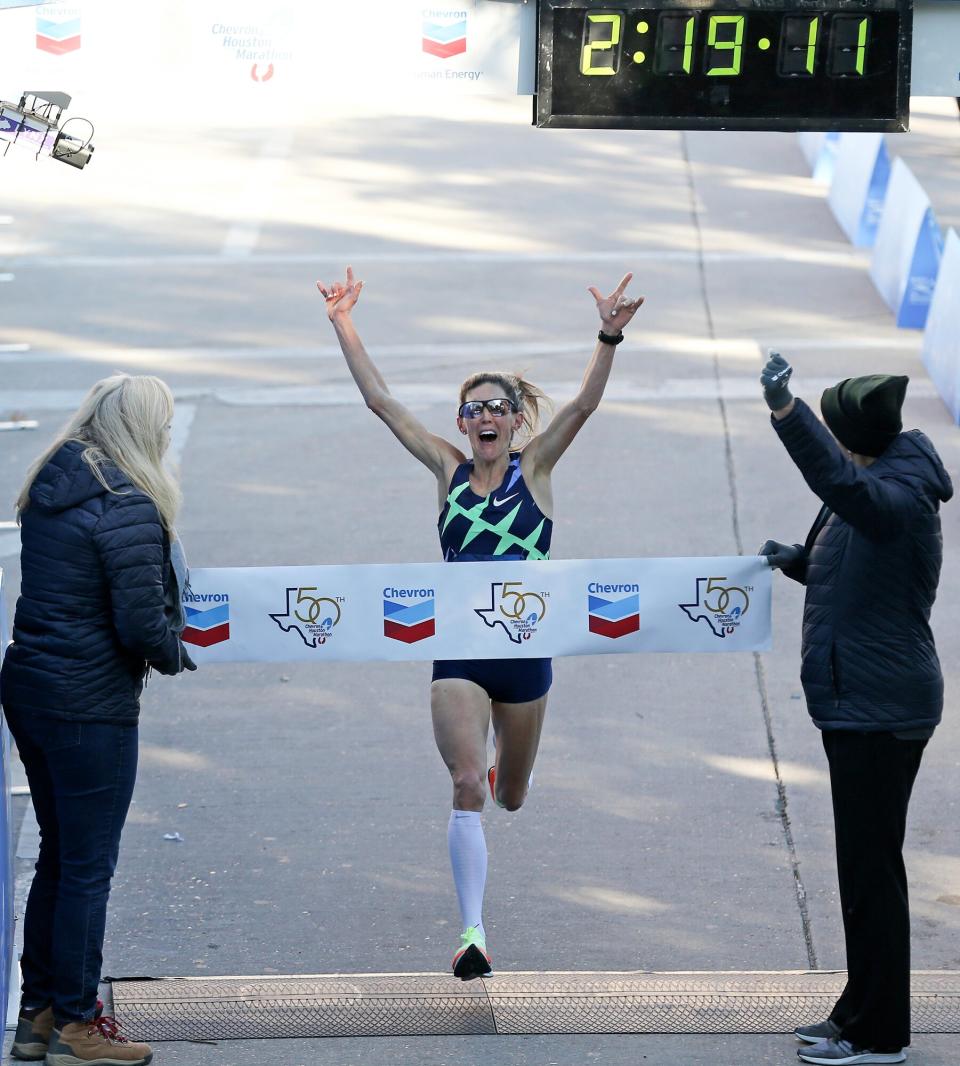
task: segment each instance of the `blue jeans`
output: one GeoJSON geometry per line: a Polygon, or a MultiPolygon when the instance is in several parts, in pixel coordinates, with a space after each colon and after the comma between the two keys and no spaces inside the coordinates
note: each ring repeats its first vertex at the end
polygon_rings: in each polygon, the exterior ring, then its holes
{"type": "Polygon", "coordinates": [[[5,715],[27,775],[41,836],[40,851],[24,917],[24,943],[22,959],[22,1002],[25,1007],[51,1006],[58,1022],[83,1022],[95,1017],[109,891],[118,856],[121,833],[132,796],[137,769],[138,727],[54,720],[22,714],[5,707],[5,715]]]}

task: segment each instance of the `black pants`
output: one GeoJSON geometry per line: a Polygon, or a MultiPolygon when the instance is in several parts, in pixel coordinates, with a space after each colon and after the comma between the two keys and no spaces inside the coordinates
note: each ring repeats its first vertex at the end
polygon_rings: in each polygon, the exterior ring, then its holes
{"type": "Polygon", "coordinates": [[[57,1023],[87,1021],[95,1015],[110,884],[118,858],[120,838],[134,786],[137,764],[138,727],[41,719],[7,708],[3,709],[26,771],[41,836],[39,857],[25,909],[22,972],[22,1007],[52,1007],[57,1023]]]}
{"type": "Polygon", "coordinates": [[[927,740],[898,740],[893,734],[823,731],[822,737],[830,768],[840,894],[845,935],[848,981],[830,1017],[841,1029],[840,1037],[856,1045],[878,1051],[898,1050],[910,1043],[910,936],[907,879],[902,855],[909,799],[927,740]]]}

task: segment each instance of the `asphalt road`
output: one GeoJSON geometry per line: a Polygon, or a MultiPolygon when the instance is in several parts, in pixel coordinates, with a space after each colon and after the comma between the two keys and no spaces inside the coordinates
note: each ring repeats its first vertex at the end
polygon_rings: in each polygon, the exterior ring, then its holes
{"type": "MultiPolygon", "coordinates": [[[[84,172],[13,156],[3,160],[5,225],[0,228],[0,420],[15,411],[40,421],[38,431],[0,434],[0,520],[8,519],[25,469],[92,381],[116,369],[161,374],[178,394],[177,443],[185,501],[180,528],[193,566],[433,560],[437,555],[434,482],[357,400],[313,285],[352,265],[367,284],[355,320],[381,370],[435,432],[452,433],[458,382],[479,367],[526,369],[531,379],[561,398],[577,386],[598,324],[587,285],[611,289],[627,269],[647,301],[617,354],[609,394],[555,472],[555,558],[751,554],[765,539],[802,540],[818,506],[772,432],[756,381],[768,345],[794,361],[796,393],[815,401],[825,383],[875,370],[911,374],[904,421],[930,433],[956,480],[960,468],[960,435],[924,375],[919,335],[897,330],[867,275],[867,259],[842,237],[792,135],[535,131],[521,102],[472,105],[471,117],[332,117],[325,110],[279,132],[194,124],[120,129],[84,172]]],[[[764,655],[637,655],[558,661],[534,788],[522,812],[487,811],[490,868],[485,921],[498,969],[695,970],[841,968],[843,963],[826,763],[798,689],[801,589],[782,579],[774,585],[775,650],[764,655]]],[[[152,683],[143,698],[141,768],[111,902],[104,972],[115,976],[437,971],[447,968],[459,930],[445,847],[450,785],[433,744],[428,710],[429,664],[227,665],[152,683]]],[[[158,1063],[605,1063],[792,1062],[790,1038],[705,1036],[403,1039],[160,1046],[158,1063]]],[[[934,622],[947,676],[947,710],[918,778],[907,845],[917,969],[960,968],[960,866],[957,579],[959,510],[944,509],[946,561],[934,622]]],[[[927,1066],[951,1063],[956,1037],[919,1037],[913,1062],[927,1066]]],[[[15,534],[0,529],[0,555],[12,608],[18,580],[15,534]]]]}

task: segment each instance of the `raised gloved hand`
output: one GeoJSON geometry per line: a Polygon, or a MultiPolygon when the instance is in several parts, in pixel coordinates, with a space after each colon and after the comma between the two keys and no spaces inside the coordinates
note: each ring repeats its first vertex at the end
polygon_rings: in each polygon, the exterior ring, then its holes
{"type": "Polygon", "coordinates": [[[778,411],[788,406],[793,399],[788,387],[789,380],[792,373],[792,367],[778,352],[770,351],[760,378],[763,389],[764,399],[771,411],[778,411]]]}
{"type": "Polygon", "coordinates": [[[768,539],[759,550],[758,555],[765,556],[768,564],[773,569],[782,569],[791,567],[800,562],[803,556],[803,548],[796,545],[787,545],[768,539]]]}

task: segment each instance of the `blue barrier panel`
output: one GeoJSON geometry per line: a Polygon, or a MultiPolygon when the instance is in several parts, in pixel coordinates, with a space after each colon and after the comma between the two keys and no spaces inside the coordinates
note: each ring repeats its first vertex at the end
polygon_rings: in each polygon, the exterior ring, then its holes
{"type": "Polygon", "coordinates": [[[890,174],[890,160],[882,133],[844,133],[839,135],[833,167],[828,202],[840,226],[855,246],[866,247],[874,245],[890,174]]]}
{"type": "Polygon", "coordinates": [[[799,144],[810,167],[813,181],[818,184],[828,186],[832,183],[837,148],[840,136],[837,131],[821,132],[805,131],[798,134],[799,144]]]}
{"type": "Polygon", "coordinates": [[[955,421],[960,425],[960,236],[952,228],[948,233],[938,276],[929,311],[923,343],[922,358],[930,376],[955,421]]]}
{"type": "MultiPolygon", "coordinates": [[[[4,721],[0,727],[0,786],[2,792],[0,799],[0,1004],[6,1013],[10,992],[10,979],[14,939],[14,880],[13,861],[14,849],[11,807],[10,756],[10,737],[4,721]]],[[[9,640],[6,605],[4,591],[4,572],[0,567],[0,664],[9,640]]]]}
{"type": "Polygon", "coordinates": [[[896,315],[896,324],[901,327],[922,329],[926,323],[943,249],[943,239],[927,195],[903,159],[897,158],[894,162],[873,253],[870,274],[880,294],[896,315]]]}

